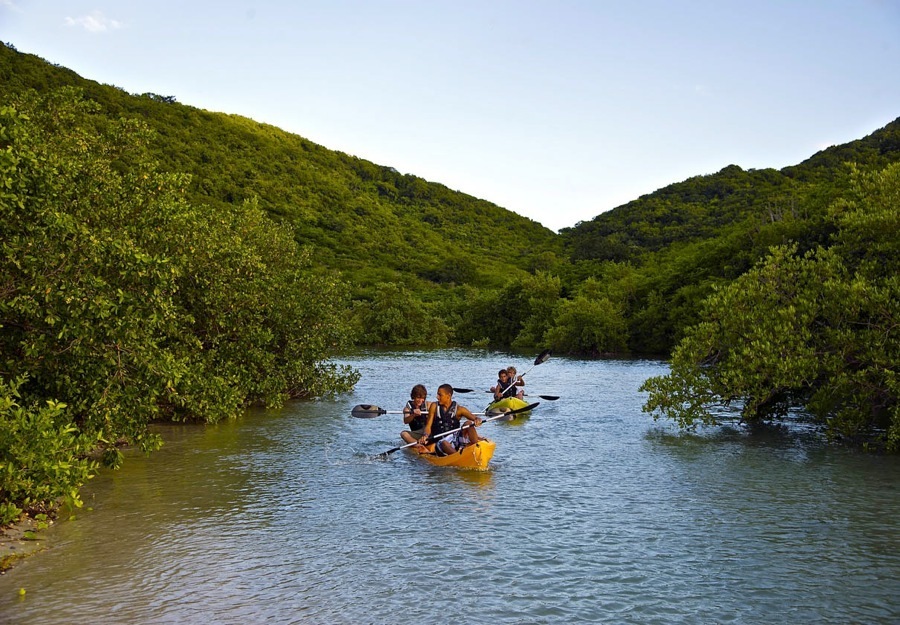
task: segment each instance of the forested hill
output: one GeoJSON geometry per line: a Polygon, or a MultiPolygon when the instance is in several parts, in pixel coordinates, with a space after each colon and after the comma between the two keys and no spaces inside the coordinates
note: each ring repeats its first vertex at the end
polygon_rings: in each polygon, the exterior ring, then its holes
{"type": "Polygon", "coordinates": [[[162,170],[191,174],[190,201],[205,205],[238,204],[254,196],[266,212],[292,224],[299,243],[315,247],[317,262],[339,270],[359,289],[381,282],[400,282],[432,289],[438,284],[467,284],[499,287],[504,279],[534,265],[536,255],[558,247],[558,236],[540,224],[495,205],[435,183],[320,146],[294,134],[240,116],[210,112],[176,102],[174,97],[149,93],[137,95],[78,76],[75,72],[0,44],[0,89],[4,98],[26,89],[44,92],[68,85],[82,89],[85,97],[100,104],[104,115],[142,118],[157,134],[152,144],[162,170]]]}
{"type": "Polygon", "coordinates": [[[665,187],[561,232],[574,259],[632,261],[675,244],[682,244],[720,237],[733,228],[752,229],[759,223],[783,220],[785,216],[796,218],[826,205],[845,188],[849,174],[848,162],[867,169],[879,169],[900,160],[900,118],[865,138],[823,150],[799,164],[781,169],[746,170],[731,164],[715,174],[698,176],[665,187]]]}

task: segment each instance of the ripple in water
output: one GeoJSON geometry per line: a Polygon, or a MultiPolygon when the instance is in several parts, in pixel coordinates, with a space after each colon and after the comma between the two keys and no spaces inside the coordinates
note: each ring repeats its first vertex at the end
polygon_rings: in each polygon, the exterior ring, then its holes
{"type": "MultiPolygon", "coordinates": [[[[663,362],[553,358],[527,374],[529,392],[562,396],[558,402],[544,401],[529,419],[487,424],[480,431],[499,443],[490,471],[479,473],[432,467],[401,451],[379,460],[375,455],[399,444],[399,415],[360,420],[349,417],[350,407],[363,402],[399,410],[414,383],[424,382],[432,395],[441,382],[477,389],[490,387],[500,366],[512,363],[526,371],[529,357],[461,351],[366,354],[348,361],[364,374],[355,393],[335,400],[292,404],[281,411],[255,412],[240,421],[209,427],[163,427],[166,447],[148,458],[132,453],[122,471],[100,475],[86,490],[88,510],[48,531],[49,549],[0,577],[0,622],[7,623],[320,623],[414,623],[451,620],[498,623],[665,623],[898,622],[900,470],[897,459],[866,456],[828,447],[811,431],[751,432],[732,426],[683,435],[641,413],[640,383],[665,371],[663,362]]],[[[457,395],[470,408],[483,409],[488,395],[457,395]]]]}

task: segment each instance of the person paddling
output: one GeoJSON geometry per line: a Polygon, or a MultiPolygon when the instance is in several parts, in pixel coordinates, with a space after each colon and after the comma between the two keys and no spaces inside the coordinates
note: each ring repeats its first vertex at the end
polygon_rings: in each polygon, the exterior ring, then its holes
{"type": "Polygon", "coordinates": [[[512,392],[505,395],[506,396],[514,396],[520,399],[522,399],[524,395],[524,389],[518,389],[515,387],[521,387],[525,385],[524,377],[517,375],[517,369],[513,366],[509,366],[507,369],[508,379],[508,383],[512,392]]]}
{"type": "Polygon", "coordinates": [[[499,370],[497,384],[489,390],[493,393],[494,401],[510,397],[517,397],[521,399],[524,395],[524,392],[516,387],[525,385],[522,376],[517,376],[515,367],[510,367],[506,369],[499,370]]]}
{"type": "Polygon", "coordinates": [[[452,454],[470,444],[477,443],[480,439],[474,427],[481,424],[481,420],[470,412],[466,407],[458,405],[453,399],[453,387],[448,384],[442,384],[437,390],[437,401],[430,405],[428,411],[428,418],[419,441],[422,445],[427,444],[429,436],[438,436],[443,433],[460,428],[462,419],[466,419],[465,428],[439,439],[434,446],[435,453],[442,456],[452,454]]]}
{"type": "Polygon", "coordinates": [[[409,426],[409,431],[405,431],[401,432],[401,438],[407,443],[414,443],[422,437],[423,430],[428,419],[428,409],[431,404],[426,400],[427,396],[427,390],[425,386],[421,384],[417,384],[411,389],[410,398],[403,409],[403,422],[409,426]]]}
{"type": "Polygon", "coordinates": [[[514,388],[509,383],[508,373],[506,369],[500,369],[498,373],[498,379],[495,386],[491,387],[490,391],[492,392],[495,401],[509,395],[505,394],[514,388]]]}

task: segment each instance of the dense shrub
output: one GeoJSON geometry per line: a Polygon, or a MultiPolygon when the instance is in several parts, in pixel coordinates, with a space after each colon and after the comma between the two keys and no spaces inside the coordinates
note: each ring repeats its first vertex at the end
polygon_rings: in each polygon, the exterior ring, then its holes
{"type": "Polygon", "coordinates": [[[19,483],[22,493],[4,490],[5,503],[19,506],[60,494],[59,484],[75,484],[85,474],[79,456],[86,450],[67,439],[91,442],[105,448],[104,461],[115,466],[121,459],[116,446],[121,439],[150,451],[160,443],[146,428],[153,420],[173,418],[213,421],[238,414],[249,403],[279,404],[287,398],[324,395],[349,389],[357,374],[328,362],[329,355],[349,344],[346,290],[330,271],[315,268],[289,228],[275,223],[251,202],[214,209],[192,205],[186,198],[187,177],[159,172],[147,148],[150,132],[139,121],[108,119],[70,88],[39,96],[30,94],[0,109],[0,375],[17,383],[7,388],[7,396],[21,395],[21,405],[48,407],[21,409],[8,398],[6,408],[20,435],[46,431],[47,461],[36,459],[35,472],[52,465],[59,476],[48,475],[48,491],[36,479],[19,483]]]}

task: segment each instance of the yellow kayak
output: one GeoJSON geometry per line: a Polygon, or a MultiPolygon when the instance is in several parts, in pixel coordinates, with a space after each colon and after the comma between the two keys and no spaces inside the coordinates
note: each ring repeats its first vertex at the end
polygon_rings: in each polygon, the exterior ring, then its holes
{"type": "MultiPolygon", "coordinates": [[[[515,397],[508,397],[493,402],[487,406],[486,412],[503,409],[516,410],[523,408],[529,405],[526,401],[515,397]]],[[[517,416],[527,416],[530,412],[519,413],[517,416]]]]}
{"type": "Polygon", "coordinates": [[[433,453],[422,453],[415,451],[414,447],[406,448],[421,458],[436,466],[449,466],[466,469],[478,470],[482,471],[486,470],[495,450],[496,443],[490,440],[484,439],[477,443],[469,445],[453,454],[446,456],[439,456],[433,453]]]}

